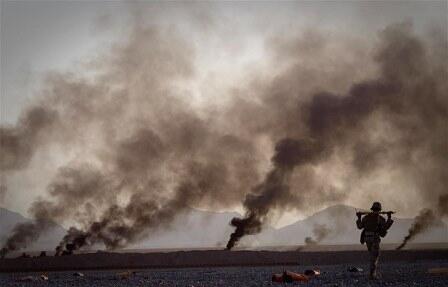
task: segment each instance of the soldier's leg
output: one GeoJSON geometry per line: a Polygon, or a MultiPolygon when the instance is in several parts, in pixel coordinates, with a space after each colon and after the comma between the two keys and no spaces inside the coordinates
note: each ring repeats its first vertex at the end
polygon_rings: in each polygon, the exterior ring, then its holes
{"type": "Polygon", "coordinates": [[[372,242],[370,249],[371,258],[370,267],[370,273],[371,277],[376,277],[377,275],[377,269],[379,258],[379,240],[374,240],[376,241],[372,242]]]}
{"type": "Polygon", "coordinates": [[[369,240],[367,242],[366,240],[366,245],[369,252],[370,271],[370,275],[372,275],[372,270],[374,270],[374,266],[373,265],[374,261],[373,252],[373,241],[369,240]]]}

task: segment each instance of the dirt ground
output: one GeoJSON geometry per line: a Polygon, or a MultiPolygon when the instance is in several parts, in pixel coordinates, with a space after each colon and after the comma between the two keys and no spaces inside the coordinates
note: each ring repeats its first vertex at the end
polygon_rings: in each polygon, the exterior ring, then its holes
{"type": "MultiPolygon", "coordinates": [[[[232,251],[220,250],[199,250],[141,253],[127,253],[105,252],[80,254],[54,257],[52,256],[24,258],[9,258],[0,260],[0,272],[49,271],[80,270],[97,270],[173,268],[211,267],[252,266],[277,266],[288,265],[292,266],[354,264],[361,264],[368,261],[368,253],[365,249],[356,251],[311,251],[307,252],[299,251],[243,250],[232,251]]],[[[448,258],[448,249],[431,249],[429,250],[381,250],[381,258],[386,262],[416,262],[424,260],[440,260],[448,258]]]]}
{"type": "Polygon", "coordinates": [[[442,275],[429,274],[428,269],[433,268],[448,267],[448,258],[444,260],[426,260],[412,263],[406,262],[381,262],[381,279],[374,281],[368,280],[367,276],[368,264],[359,264],[354,266],[362,268],[362,272],[348,272],[348,268],[354,265],[346,264],[315,266],[274,266],[252,267],[219,267],[197,268],[151,269],[135,270],[135,274],[128,276],[123,270],[117,271],[108,270],[100,271],[85,270],[81,271],[14,273],[0,273],[0,286],[77,286],[81,287],[112,286],[134,287],[153,286],[209,287],[218,286],[282,286],[282,283],[273,283],[271,279],[272,273],[280,273],[284,270],[289,270],[300,273],[309,268],[317,268],[321,270],[321,275],[312,279],[307,283],[291,283],[287,286],[330,286],[334,287],[363,286],[448,286],[448,274],[442,275]],[[44,281],[38,277],[44,273],[48,277],[48,281],[44,281]],[[83,277],[73,275],[77,272],[82,272],[83,277]]]}
{"type": "Polygon", "coordinates": [[[285,270],[302,273],[307,269],[319,269],[322,274],[305,283],[291,283],[290,286],[330,286],[334,287],[361,286],[448,286],[448,274],[432,274],[427,271],[432,268],[448,268],[448,248],[438,248],[440,249],[386,250],[381,251],[380,268],[381,279],[376,281],[368,281],[368,254],[366,250],[327,251],[267,250],[239,250],[235,251],[215,250],[202,250],[124,253],[108,252],[87,253],[68,256],[52,257],[11,258],[0,260],[0,287],[9,286],[77,286],[83,287],[110,286],[131,286],[135,287],[152,286],[210,287],[217,286],[282,286],[282,284],[272,282],[271,278],[274,273],[281,273],[285,270]],[[348,268],[353,266],[363,268],[362,272],[349,272],[348,268]],[[83,276],[74,276],[75,272],[82,272],[83,276]],[[47,276],[49,280],[42,280],[41,275],[47,276]],[[136,272],[123,273],[131,270],[136,272]]]}

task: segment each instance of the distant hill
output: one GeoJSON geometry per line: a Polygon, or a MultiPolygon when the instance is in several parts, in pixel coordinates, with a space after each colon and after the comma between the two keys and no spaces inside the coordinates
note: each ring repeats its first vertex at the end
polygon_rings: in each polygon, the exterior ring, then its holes
{"type": "MultiPolygon", "coordinates": [[[[127,247],[133,249],[186,248],[224,248],[230,235],[233,230],[229,223],[232,218],[240,215],[234,212],[216,212],[191,209],[191,210],[181,215],[165,230],[152,231],[140,242],[127,247]]],[[[326,226],[330,231],[327,237],[322,240],[321,244],[358,244],[360,231],[356,227],[355,222],[356,218],[355,214],[356,208],[343,205],[335,205],[322,210],[304,219],[279,229],[268,227],[260,234],[243,238],[240,245],[257,247],[262,246],[275,246],[302,245],[307,236],[313,236],[313,227],[317,224],[326,226]]],[[[16,223],[30,220],[21,215],[0,207],[0,242],[3,242],[16,223]]],[[[54,229],[48,232],[27,250],[52,250],[64,235],[66,231],[57,224],[54,229]]],[[[398,243],[402,241],[414,219],[404,218],[394,218],[395,221],[383,243],[398,243]]],[[[446,242],[448,238],[448,227],[441,221],[438,227],[432,228],[427,232],[416,237],[413,243],[436,242],[446,242]]]]}
{"type": "MultiPolygon", "coordinates": [[[[313,227],[317,224],[324,225],[330,230],[328,235],[322,240],[321,244],[355,244],[359,243],[360,230],[358,230],[355,224],[356,218],[355,214],[357,210],[353,207],[344,205],[335,205],[320,211],[302,220],[300,220],[292,224],[276,230],[269,234],[263,233],[257,236],[257,241],[262,245],[297,245],[303,244],[306,237],[313,236],[313,227]]],[[[399,218],[393,217],[394,223],[387,235],[382,241],[385,243],[398,243],[402,241],[413,221],[411,218],[399,218]]],[[[412,242],[416,243],[431,242],[446,242],[448,239],[448,227],[441,220],[437,226],[430,229],[425,233],[417,235],[412,242]]]]}
{"type": "MultiPolygon", "coordinates": [[[[31,220],[25,217],[18,213],[0,207],[0,244],[3,244],[6,240],[8,236],[13,229],[15,225],[19,223],[30,222],[31,220]]],[[[57,245],[65,234],[66,232],[64,228],[60,226],[55,224],[53,228],[44,233],[37,241],[27,248],[27,250],[53,250],[57,245]]]]}
{"type": "MultiPolygon", "coordinates": [[[[242,239],[241,245],[254,246],[302,245],[307,236],[313,236],[313,228],[316,224],[325,225],[330,231],[327,237],[322,240],[321,244],[358,244],[360,232],[355,225],[356,215],[355,217],[356,208],[344,205],[335,205],[322,210],[304,219],[279,229],[268,227],[260,234],[252,236],[247,236],[242,239]]],[[[137,248],[179,248],[224,247],[233,229],[229,224],[231,219],[240,214],[227,212],[221,213],[191,210],[191,212],[181,217],[173,223],[170,230],[153,233],[145,240],[133,247],[137,248]]],[[[400,243],[414,220],[409,218],[394,218],[394,223],[387,236],[383,239],[383,243],[400,243]]],[[[443,242],[448,240],[448,227],[441,221],[438,227],[432,228],[425,233],[415,237],[414,243],[435,242],[443,242]]]]}

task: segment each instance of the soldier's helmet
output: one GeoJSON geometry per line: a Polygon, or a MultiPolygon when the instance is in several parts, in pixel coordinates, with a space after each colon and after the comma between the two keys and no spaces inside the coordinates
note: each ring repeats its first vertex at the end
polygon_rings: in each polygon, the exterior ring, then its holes
{"type": "Polygon", "coordinates": [[[382,210],[382,207],[380,202],[374,202],[372,205],[371,210],[374,211],[378,211],[378,212],[382,210]]]}

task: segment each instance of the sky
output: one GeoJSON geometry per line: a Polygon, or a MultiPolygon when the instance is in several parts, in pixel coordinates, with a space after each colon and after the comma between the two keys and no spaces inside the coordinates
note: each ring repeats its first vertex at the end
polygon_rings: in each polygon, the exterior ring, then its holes
{"type": "MultiPolygon", "coordinates": [[[[432,23],[446,23],[446,1],[288,1],[277,3],[267,1],[250,3],[246,2],[183,3],[173,2],[163,4],[159,3],[124,1],[1,1],[1,59],[2,107],[1,122],[14,123],[27,100],[35,95],[35,89],[45,72],[53,70],[66,70],[75,66],[85,57],[101,53],[102,48],[123,34],[133,6],[143,6],[147,9],[161,10],[161,21],[187,29],[191,24],[185,15],[195,10],[198,14],[193,16],[200,26],[201,17],[215,17],[226,21],[230,28],[220,27],[217,33],[223,35],[236,45],[246,45],[237,56],[262,60],[260,30],[268,30],[287,29],[292,26],[317,26],[332,30],[344,31],[357,37],[373,37],[375,32],[390,23],[411,20],[419,30],[428,29],[432,23]],[[237,24],[239,31],[228,31],[237,24]],[[211,15],[203,16],[210,11],[211,15]]],[[[214,34],[209,37],[200,37],[201,45],[215,45],[215,53],[223,53],[222,57],[234,57],[235,54],[225,55],[227,47],[214,43],[214,34]]],[[[215,56],[206,56],[203,65],[208,66],[210,61],[216,60],[215,56]]]]}
{"type": "MultiPolygon", "coordinates": [[[[349,1],[247,2],[178,2],[110,1],[7,1],[1,0],[0,101],[0,124],[5,125],[15,125],[22,110],[27,107],[42,90],[42,82],[51,72],[89,73],[89,65],[91,61],[102,57],[116,42],[126,38],[136,14],[146,23],[168,27],[187,35],[191,45],[195,48],[194,59],[196,73],[193,81],[180,84],[191,93],[193,102],[200,107],[203,102],[212,101],[218,103],[226,101],[224,90],[230,89],[235,82],[249,80],[249,70],[272,64],[265,39],[291,32],[298,33],[318,27],[330,38],[342,35],[349,41],[364,43],[375,40],[377,33],[391,23],[411,21],[417,33],[423,34],[442,26],[446,36],[447,18],[447,1],[349,1]]],[[[2,181],[8,180],[8,191],[1,205],[26,215],[29,206],[35,198],[44,194],[49,179],[42,178],[63,162],[64,158],[58,150],[48,160],[48,166],[33,166],[22,174],[2,174],[2,181]]],[[[291,222],[304,214],[289,213],[280,218],[278,224],[283,225],[291,222]]],[[[242,209],[235,207],[238,212],[242,209]]]]}

